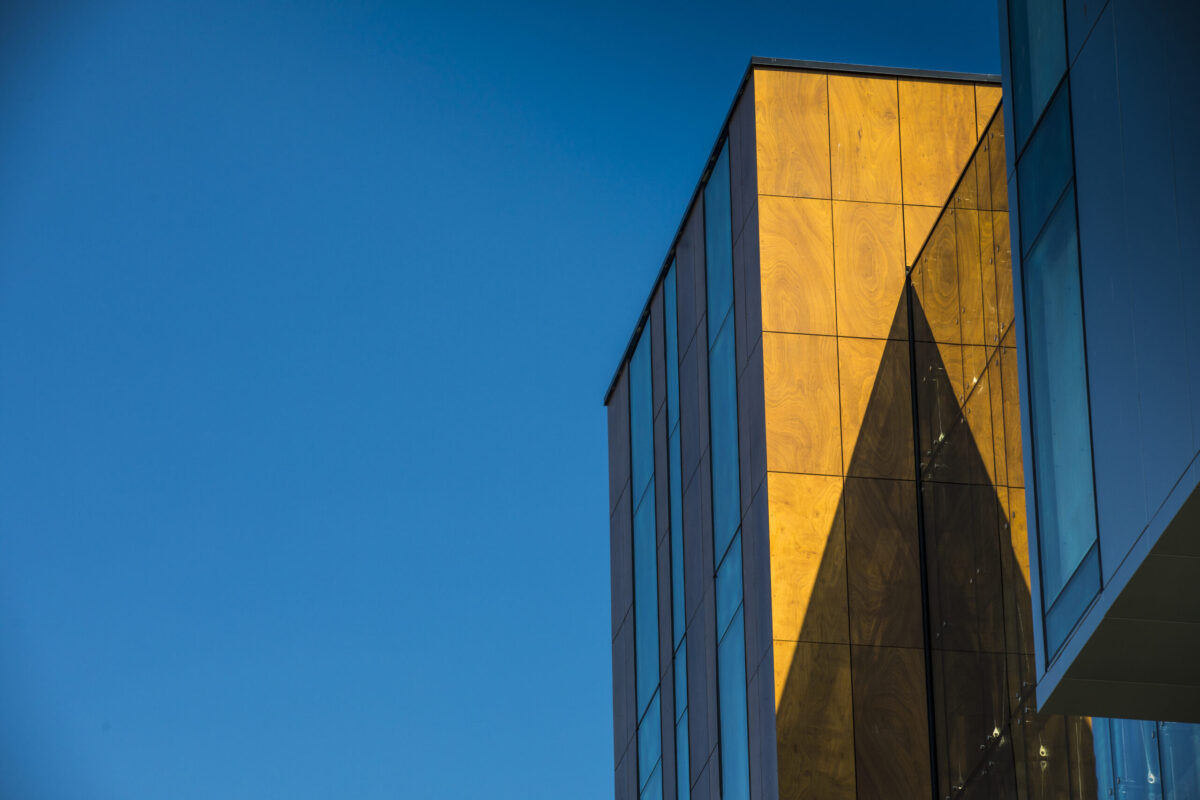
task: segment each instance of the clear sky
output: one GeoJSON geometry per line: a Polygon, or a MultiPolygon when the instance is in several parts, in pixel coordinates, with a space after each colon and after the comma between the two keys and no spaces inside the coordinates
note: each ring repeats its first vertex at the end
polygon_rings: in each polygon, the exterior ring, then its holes
{"type": "Polygon", "coordinates": [[[995,2],[601,3],[246,2],[7,2],[0,13],[0,796],[37,800],[201,798],[611,798],[612,750],[605,389],[751,55],[998,73],[995,2]]]}

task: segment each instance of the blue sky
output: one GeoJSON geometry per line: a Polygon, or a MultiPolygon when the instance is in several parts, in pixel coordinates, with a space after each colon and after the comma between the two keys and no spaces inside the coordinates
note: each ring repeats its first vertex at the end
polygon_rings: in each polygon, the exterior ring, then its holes
{"type": "Polygon", "coordinates": [[[240,2],[5,2],[0,18],[0,795],[27,798],[606,798],[613,793],[604,392],[750,55],[998,73],[994,3],[615,4],[240,2]]]}

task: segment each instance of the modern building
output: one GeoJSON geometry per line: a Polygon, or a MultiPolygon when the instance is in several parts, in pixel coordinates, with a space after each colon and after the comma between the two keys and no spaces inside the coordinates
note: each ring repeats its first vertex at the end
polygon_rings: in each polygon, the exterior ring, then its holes
{"type": "Polygon", "coordinates": [[[1172,723],[1116,723],[1039,712],[1035,694],[1043,663],[1041,615],[1033,612],[1025,515],[1027,462],[1021,448],[1020,356],[1011,267],[1005,120],[996,77],[753,59],[605,397],[609,424],[615,789],[617,798],[1097,798],[1110,797],[1200,798],[1200,731],[1172,723]]]}
{"type": "Polygon", "coordinates": [[[1016,321],[1028,497],[1038,697],[1042,709],[1107,716],[1200,721],[1200,350],[1200,159],[1193,138],[1200,125],[1200,54],[1200,6],[1180,0],[1000,0],[1004,86],[1014,112],[1007,117],[1009,196],[1014,199],[1013,251],[1018,298],[1016,321]]]}

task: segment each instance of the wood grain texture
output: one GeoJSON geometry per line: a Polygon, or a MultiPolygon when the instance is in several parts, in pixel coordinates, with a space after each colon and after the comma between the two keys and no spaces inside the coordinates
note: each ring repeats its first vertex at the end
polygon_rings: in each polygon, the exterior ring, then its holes
{"type": "Polygon", "coordinates": [[[759,230],[762,298],[762,329],[770,331],[818,334],[834,334],[836,330],[834,283],[833,215],[830,200],[763,196],[759,204],[759,230]]]}
{"type": "Polygon", "coordinates": [[[758,194],[819,198],[831,198],[827,78],[824,73],[757,69],[753,73],[755,109],[758,194]]]}
{"type": "Polygon", "coordinates": [[[833,195],[835,199],[899,204],[902,200],[900,166],[900,135],[898,113],[897,83],[895,79],[830,74],[829,79],[829,111],[830,149],[833,195]]]}
{"type": "Polygon", "coordinates": [[[988,123],[1001,101],[1002,91],[1001,87],[993,85],[975,84],[976,123],[977,138],[982,138],[986,132],[988,123]]]}
{"type": "Polygon", "coordinates": [[[990,397],[992,442],[992,450],[995,461],[995,486],[1000,487],[1008,487],[1008,477],[1007,450],[1004,433],[1003,397],[1000,355],[998,349],[990,349],[989,354],[989,363],[986,371],[987,377],[987,389],[990,397]]]}
{"type": "Polygon", "coordinates": [[[992,348],[998,345],[1001,331],[999,319],[999,293],[996,269],[996,244],[994,239],[993,218],[994,212],[984,211],[979,214],[979,255],[981,270],[984,335],[984,343],[992,348]]]}
{"type": "Polygon", "coordinates": [[[1034,651],[1030,579],[1030,561],[1028,545],[1028,534],[1026,518],[1025,493],[1023,489],[1008,489],[1005,516],[1004,536],[1006,549],[1011,555],[1010,567],[1012,579],[1006,580],[1006,628],[1007,650],[1031,655],[1034,651]]]}
{"type": "Polygon", "coordinates": [[[997,211],[1008,211],[1007,181],[1003,109],[1001,109],[987,132],[989,143],[989,170],[992,177],[991,186],[991,198],[990,209],[997,211]]]}
{"type": "MultiPolygon", "coordinates": [[[[972,445],[982,462],[983,471],[968,475],[973,481],[982,482],[994,487],[1003,485],[997,474],[992,421],[990,382],[988,372],[981,370],[979,377],[971,379],[976,381],[968,397],[964,411],[965,423],[970,435],[972,445]]],[[[982,356],[983,347],[964,347],[964,353],[982,356]]]]}
{"type": "Polygon", "coordinates": [[[981,345],[986,343],[984,322],[983,273],[980,258],[980,211],[961,208],[955,211],[956,247],[961,318],[960,322],[962,342],[969,345],[981,345]]]}
{"type": "MultiPolygon", "coordinates": [[[[1006,460],[1008,467],[1008,485],[1011,487],[1024,488],[1022,441],[1020,422],[1018,371],[1015,347],[1003,346],[1000,354],[1005,438],[1006,442],[1006,460]]],[[[1012,328],[1003,341],[1012,342],[1012,328]]]]}
{"type": "Polygon", "coordinates": [[[899,101],[904,202],[921,205],[943,206],[977,142],[974,86],[970,84],[951,83],[901,78],[899,82],[899,101]]]}
{"type": "Polygon", "coordinates": [[[847,478],[844,493],[850,633],[852,644],[919,648],[923,646],[920,567],[915,481],[847,478]]]}
{"type": "Polygon", "coordinates": [[[768,473],[772,624],[774,640],[783,640],[843,643],[848,642],[848,623],[845,556],[845,539],[841,500],[843,481],[837,477],[768,473]]]}
{"type": "Polygon", "coordinates": [[[912,439],[910,372],[907,342],[842,337],[838,339],[843,445],[847,475],[907,479],[914,478],[912,439]]]}
{"type": "Polygon", "coordinates": [[[942,210],[940,207],[909,205],[903,206],[906,258],[906,265],[911,266],[917,258],[942,210]]]}
{"type": "Polygon", "coordinates": [[[932,341],[958,344],[961,340],[957,253],[956,212],[952,210],[941,216],[912,271],[913,286],[929,326],[928,331],[918,331],[918,335],[925,333],[932,335],[932,341]]]}
{"type": "Polygon", "coordinates": [[[834,201],[833,206],[834,238],[834,259],[837,293],[837,326],[839,335],[876,338],[907,338],[907,317],[897,318],[896,310],[904,287],[905,259],[902,209],[897,205],[834,201]]]}
{"type": "Polygon", "coordinates": [[[857,800],[894,800],[898,798],[921,798],[931,796],[924,653],[920,648],[872,647],[853,646],[851,650],[857,800]]]}
{"type": "Polygon", "coordinates": [[[1010,220],[1008,212],[992,212],[993,237],[996,263],[999,318],[999,325],[1002,337],[1014,320],[1014,306],[1010,228],[1010,220]]]}
{"type": "MultiPolygon", "coordinates": [[[[942,651],[935,649],[933,658],[935,725],[935,740],[938,746],[939,796],[955,796],[951,787],[962,784],[965,778],[972,775],[986,754],[980,750],[998,728],[1004,730],[1009,718],[1007,695],[1006,667],[1003,655],[967,652],[942,651]]],[[[960,797],[1012,798],[1019,795],[984,791],[978,794],[965,793],[960,797]]]]}
{"type": "Polygon", "coordinates": [[[768,471],[837,475],[842,474],[842,459],[838,400],[837,351],[835,337],[794,334],[763,333],[765,415],[768,471]]]}
{"type": "Polygon", "coordinates": [[[823,800],[853,800],[855,796],[855,778],[852,694],[849,645],[805,643],[777,643],[775,648],[776,714],[780,800],[802,800],[819,797],[823,800]]]}

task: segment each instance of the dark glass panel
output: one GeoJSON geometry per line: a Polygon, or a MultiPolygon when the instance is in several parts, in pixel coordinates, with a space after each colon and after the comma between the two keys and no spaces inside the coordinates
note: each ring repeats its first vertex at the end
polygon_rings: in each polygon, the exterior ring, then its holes
{"type": "Polygon", "coordinates": [[[638,727],[638,745],[639,785],[644,791],[652,776],[661,758],[661,734],[660,701],[659,695],[656,691],[649,706],[638,727]]]}
{"type": "Polygon", "coordinates": [[[1065,83],[1041,123],[1017,166],[1021,241],[1022,250],[1027,252],[1033,244],[1048,215],[1057,203],[1073,174],[1069,92],[1065,83]]]}
{"type": "Polygon", "coordinates": [[[1147,721],[1109,719],[1113,759],[1117,788],[1117,797],[1123,800],[1163,800],[1161,769],[1159,763],[1156,723],[1147,721]]]}
{"type": "Polygon", "coordinates": [[[670,515],[671,537],[672,593],[672,612],[674,644],[677,648],[684,635],[686,618],[685,613],[684,556],[683,545],[681,470],[679,449],[680,435],[677,429],[670,438],[668,444],[670,463],[670,515]]]}
{"type": "Polygon", "coordinates": [[[640,800],[661,800],[663,796],[663,786],[662,763],[661,759],[655,766],[653,771],[646,785],[642,790],[640,796],[640,800]]]}
{"type": "Polygon", "coordinates": [[[707,306],[708,340],[710,349],[733,305],[732,230],[731,224],[728,141],[722,148],[704,191],[706,266],[707,274],[707,306]]]}
{"type": "Polygon", "coordinates": [[[1061,0],[1008,0],[1012,88],[1012,101],[1015,108],[1015,125],[1018,147],[1024,143],[1037,118],[1066,69],[1064,14],[1061,0]]]}
{"type": "Polygon", "coordinates": [[[719,334],[713,346],[709,362],[712,484],[713,498],[713,532],[714,552],[718,560],[740,524],[740,488],[739,484],[736,374],[734,344],[734,325],[731,317],[719,334]]]}
{"type": "Polygon", "coordinates": [[[658,667],[658,610],[655,511],[653,484],[651,479],[651,486],[634,517],[634,591],[636,680],[639,718],[657,687],[659,674],[658,667]]]}
{"type": "Polygon", "coordinates": [[[718,646],[718,679],[719,687],[721,776],[723,800],[749,800],[749,766],[744,627],[743,612],[739,608],[718,646]]]}
{"type": "Polygon", "coordinates": [[[1023,263],[1031,420],[1036,471],[1036,500],[1043,608],[1050,606],[1097,539],[1078,257],[1073,192],[1069,192],[1047,223],[1041,237],[1023,263]]]}
{"type": "Polygon", "coordinates": [[[740,532],[733,540],[717,570],[716,579],[716,617],[718,638],[723,636],[742,600],[742,553],[740,532]]]}
{"type": "Polygon", "coordinates": [[[675,710],[676,722],[680,720],[687,711],[687,657],[686,638],[683,638],[674,657],[675,710]]]}
{"type": "Polygon", "coordinates": [[[1111,735],[1110,720],[1102,718],[1092,718],[1092,733],[1096,767],[1097,789],[1098,796],[1102,798],[1114,797],[1116,788],[1111,735]]]}
{"type": "Polygon", "coordinates": [[[630,378],[630,413],[631,461],[634,505],[638,504],[653,475],[654,467],[653,436],[653,419],[650,329],[647,325],[642,332],[629,364],[630,378]]]}
{"type": "Polygon", "coordinates": [[[1160,722],[1159,727],[1159,747],[1165,792],[1168,800],[1200,800],[1200,725],[1170,722],[1160,722]]]}
{"type": "Polygon", "coordinates": [[[674,431],[679,421],[678,342],[676,281],[676,266],[672,262],[664,281],[664,298],[665,320],[666,386],[668,410],[668,431],[674,431]]]}

